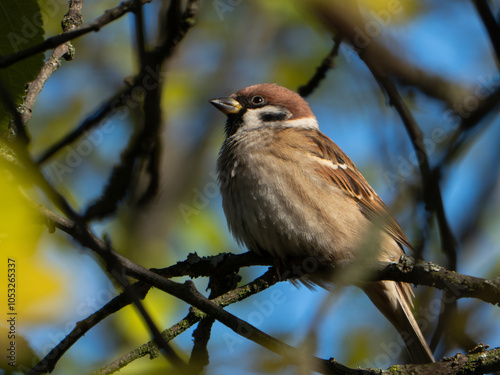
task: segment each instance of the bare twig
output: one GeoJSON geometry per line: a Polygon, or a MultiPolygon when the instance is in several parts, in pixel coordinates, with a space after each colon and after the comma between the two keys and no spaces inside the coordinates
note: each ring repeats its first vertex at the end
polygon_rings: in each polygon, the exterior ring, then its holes
{"type": "Polygon", "coordinates": [[[2,134],[2,137],[12,145],[10,146],[16,147],[16,142],[22,143],[21,147],[28,144],[30,140],[21,117],[10,94],[0,80],[0,102],[2,102],[7,110],[12,116],[12,121],[9,126],[8,132],[6,134],[2,134]]]}
{"type": "MultiPolygon", "coordinates": [[[[398,263],[380,263],[377,269],[380,273],[373,276],[370,280],[388,280],[408,282],[417,285],[423,285],[443,290],[447,289],[453,291],[457,298],[476,298],[492,304],[500,304],[500,281],[483,279],[462,274],[448,270],[431,262],[420,261],[416,262],[412,261],[410,257],[403,256],[398,263]]],[[[200,258],[195,255],[195,260],[191,256],[185,261],[170,267],[166,271],[154,270],[158,275],[178,276],[211,275],[216,269],[218,273],[223,274],[237,270],[241,267],[255,265],[274,265],[273,257],[262,257],[249,252],[244,254],[237,255],[229,254],[200,258]]],[[[41,209],[41,213],[58,228],[69,234],[77,240],[81,236],[69,222],[45,209],[41,209]]],[[[337,269],[342,269],[350,266],[349,262],[332,267],[326,265],[333,273],[337,269]]],[[[292,277],[302,276],[287,270],[281,276],[288,275],[292,277]]],[[[133,275],[141,270],[135,265],[129,269],[133,275]]],[[[122,258],[126,265],[129,262],[122,258]]]]}
{"type": "Polygon", "coordinates": [[[145,69],[146,65],[146,38],[145,31],[143,14],[143,10],[141,0],[136,0],[137,5],[134,10],[135,22],[135,30],[137,49],[139,60],[140,71],[141,70],[145,69]]]}
{"type": "MultiPolygon", "coordinates": [[[[431,262],[420,261],[414,262],[411,257],[403,256],[398,263],[380,263],[377,269],[380,273],[372,276],[369,280],[385,280],[402,281],[418,285],[423,285],[440,289],[451,289],[458,298],[476,298],[494,304],[500,304],[500,282],[496,280],[490,280],[469,276],[448,270],[431,262]]],[[[270,256],[259,256],[250,252],[238,255],[228,254],[200,258],[193,254],[188,259],[164,270],[154,270],[150,271],[130,261],[113,250],[111,250],[130,275],[135,277],[146,270],[149,276],[154,272],[155,280],[159,277],[164,277],[202,275],[208,276],[216,272],[220,274],[235,271],[242,267],[254,265],[273,265],[275,260],[270,256]]],[[[57,228],[67,233],[84,245],[99,252],[104,243],[92,234],[93,239],[90,243],[87,237],[82,237],[80,232],[71,221],[53,213],[45,208],[39,207],[40,214],[57,228]]],[[[348,261],[334,266],[324,266],[333,271],[353,266],[348,261]]],[[[297,277],[301,275],[285,269],[282,273],[282,278],[291,277],[297,277]]],[[[298,260],[290,260],[296,264],[298,260]]],[[[304,260],[299,258],[299,262],[304,260]]]]}
{"type": "MultiPolygon", "coordinates": [[[[52,372],[55,366],[62,356],[81,338],[96,325],[107,317],[132,303],[130,296],[126,293],[122,293],[116,297],[100,309],[85,319],[76,323],[75,328],[56,346],[27,373],[27,375],[34,375],[52,372]]],[[[150,287],[143,283],[137,282],[132,287],[136,289],[137,297],[143,299],[150,287]]]]}
{"type": "Polygon", "coordinates": [[[325,26],[333,35],[342,34],[343,42],[351,44],[358,51],[363,51],[366,60],[370,60],[373,66],[391,76],[397,77],[402,84],[417,88],[429,96],[442,100],[447,103],[460,103],[470,94],[468,89],[458,84],[452,82],[438,75],[433,74],[422,69],[412,62],[392,51],[377,40],[378,35],[362,37],[359,31],[364,29],[366,22],[360,15],[355,1],[334,2],[319,0],[295,0],[310,10],[325,26]]]}
{"type": "MultiPolygon", "coordinates": [[[[418,156],[420,172],[422,180],[423,196],[427,213],[427,219],[421,231],[422,235],[427,232],[423,229],[428,229],[434,211],[436,214],[441,240],[441,247],[448,260],[448,268],[455,271],[457,264],[456,253],[457,243],[447,220],[441,192],[439,185],[439,179],[434,178],[431,172],[428,156],[425,147],[422,133],[412,114],[407,107],[396,88],[393,82],[369,60],[363,58],[363,54],[359,53],[361,57],[365,62],[380,85],[382,89],[390,99],[390,104],[394,106],[403,122],[418,156]]],[[[449,292],[445,290],[443,294],[442,302],[443,308],[439,317],[438,324],[431,342],[431,349],[436,347],[443,333],[451,320],[450,318],[457,310],[456,300],[448,296],[449,292]]],[[[422,246],[417,250],[417,256],[421,259],[421,254],[422,246]]]]}
{"type": "Polygon", "coordinates": [[[339,33],[334,39],[334,45],[328,56],[325,57],[321,64],[317,69],[315,73],[311,78],[308,83],[304,85],[299,87],[298,92],[302,97],[306,97],[312,93],[319,85],[322,80],[326,77],[326,73],[335,66],[335,58],[337,57],[342,39],[339,33]]]}
{"type": "Polygon", "coordinates": [[[127,149],[123,152],[120,164],[114,167],[104,192],[99,199],[88,207],[84,215],[87,220],[108,216],[116,210],[120,201],[124,198],[134,180],[133,175],[139,171],[138,165],[145,165],[150,176],[147,187],[144,193],[140,199],[140,203],[146,203],[156,194],[159,182],[159,157],[160,139],[159,132],[161,128],[162,113],[160,103],[163,80],[161,76],[162,67],[166,60],[171,57],[178,44],[194,24],[197,9],[197,1],[189,1],[184,12],[180,14],[179,1],[173,1],[170,5],[168,11],[169,26],[166,38],[156,50],[145,54],[145,67],[137,77],[134,85],[140,85],[144,94],[144,118],[143,125],[131,141],[127,149]],[[145,80],[152,72],[157,72],[155,84],[151,84],[151,80],[145,80]]]}
{"type": "Polygon", "coordinates": [[[406,256],[402,256],[398,263],[380,263],[378,267],[379,273],[376,278],[380,280],[394,280],[407,282],[418,285],[424,285],[451,292],[457,299],[462,298],[476,298],[489,303],[500,306],[500,278],[489,280],[461,274],[444,268],[431,262],[418,261],[406,256]]]}
{"type": "Polygon", "coordinates": [[[467,118],[463,118],[459,126],[451,136],[450,139],[450,145],[446,151],[445,155],[443,157],[433,170],[433,175],[439,177],[441,174],[441,169],[453,159],[470,139],[469,132],[481,124],[484,119],[492,114],[493,110],[500,106],[500,89],[496,89],[493,93],[481,102],[476,110],[471,113],[467,118]]]}
{"type": "MultiPolygon", "coordinates": [[[[26,95],[23,103],[19,109],[21,113],[23,124],[25,124],[31,119],[33,107],[46,82],[52,74],[55,71],[59,68],[61,58],[64,57],[69,60],[73,58],[73,48],[70,42],[67,42],[56,47],[51,55],[44,64],[36,79],[28,84],[26,95]]],[[[81,26],[83,22],[83,18],[81,13],[84,0],[70,0],[69,5],[69,9],[63,20],[62,24],[63,32],[68,32],[76,29],[81,26]]]]}
{"type": "Polygon", "coordinates": [[[47,149],[38,159],[36,162],[39,166],[44,163],[59,151],[79,138],[89,132],[101,123],[105,119],[127,104],[125,99],[129,98],[131,92],[135,85],[126,87],[114,95],[103,104],[101,105],[99,109],[81,123],[76,129],[69,133],[52,146],[47,149]]]}
{"type": "Polygon", "coordinates": [[[500,27],[492,12],[487,0],[472,0],[473,3],[480,16],[487,31],[494,51],[496,56],[497,67],[500,62],[500,27]]]}
{"type": "MultiPolygon", "coordinates": [[[[128,0],[122,2],[120,5],[107,11],[104,15],[91,22],[76,29],[68,31],[56,36],[47,39],[43,42],[10,55],[0,57],[0,68],[7,67],[21,60],[53,48],[90,32],[96,32],[106,25],[133,10],[136,2],[135,0],[128,0]]],[[[141,0],[142,4],[149,3],[153,0],[141,0]]]]}
{"type": "MultiPolygon", "coordinates": [[[[272,351],[284,356],[292,365],[296,361],[298,353],[295,349],[275,339],[224,310],[214,302],[209,300],[198,292],[190,281],[183,284],[176,283],[146,269],[134,263],[107,247],[105,243],[89,233],[83,236],[71,221],[60,217],[40,207],[40,213],[56,227],[66,232],[86,246],[101,254],[103,245],[127,273],[149,285],[153,286],[170,294],[186,302],[218,320],[240,335],[263,346],[272,351]]],[[[379,279],[396,279],[402,281],[450,289],[456,292],[457,298],[474,296],[492,303],[499,303],[500,290],[498,282],[484,280],[451,272],[441,268],[431,263],[422,262],[417,264],[408,263],[407,258],[402,258],[401,262],[396,265],[390,264],[387,269],[388,275],[380,276],[379,279]]],[[[321,360],[317,358],[311,361],[314,370],[323,373],[358,373],[369,374],[376,373],[369,370],[351,370],[340,364],[321,360]]],[[[494,363],[500,368],[500,360],[494,363]]]]}
{"type": "Polygon", "coordinates": [[[44,64],[35,80],[29,83],[25,99],[19,110],[22,115],[22,122],[25,124],[32,118],[32,110],[34,105],[46,82],[50,77],[60,66],[62,57],[68,54],[68,47],[66,43],[62,45],[58,46],[44,64]]]}
{"type": "MultiPolygon", "coordinates": [[[[194,341],[190,359],[189,361],[190,373],[194,374],[200,374],[209,363],[209,354],[207,346],[210,339],[212,327],[215,321],[215,317],[208,316],[200,321],[192,336],[194,341]]],[[[224,274],[218,273],[218,274],[211,276],[209,282],[209,287],[211,291],[209,298],[212,300],[221,295],[235,289],[237,287],[237,283],[241,280],[240,276],[234,273],[228,274],[224,274]]],[[[277,274],[273,270],[267,272],[271,272],[275,275],[277,274]]]]}
{"type": "Polygon", "coordinates": [[[365,62],[378,82],[380,83],[381,87],[388,96],[390,100],[390,104],[395,107],[409,135],[414,148],[418,156],[420,172],[422,177],[422,181],[424,196],[426,207],[429,212],[436,212],[441,238],[442,251],[447,255],[449,263],[448,267],[455,271],[456,267],[456,250],[457,244],[448,222],[444,208],[441,191],[439,185],[439,181],[433,178],[430,167],[428,156],[425,147],[422,132],[420,128],[398,92],[394,84],[386,75],[371,64],[371,61],[365,60],[363,54],[359,54],[365,62]]]}

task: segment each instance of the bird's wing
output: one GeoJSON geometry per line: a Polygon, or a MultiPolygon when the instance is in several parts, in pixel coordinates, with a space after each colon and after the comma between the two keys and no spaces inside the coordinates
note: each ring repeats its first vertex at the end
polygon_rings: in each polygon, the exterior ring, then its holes
{"type": "Polygon", "coordinates": [[[308,140],[307,145],[304,145],[311,154],[322,161],[318,164],[317,172],[323,177],[335,184],[356,202],[361,212],[370,220],[374,222],[380,221],[385,231],[399,243],[411,249],[413,249],[399,225],[389,212],[387,207],[371,187],[352,161],[334,142],[322,133],[318,131],[309,132],[306,136],[308,140]]]}

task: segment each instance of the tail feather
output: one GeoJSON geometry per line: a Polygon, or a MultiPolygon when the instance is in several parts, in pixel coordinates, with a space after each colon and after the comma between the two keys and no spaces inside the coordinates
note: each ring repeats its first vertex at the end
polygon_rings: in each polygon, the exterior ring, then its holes
{"type": "Polygon", "coordinates": [[[413,363],[429,363],[435,361],[432,352],[427,344],[413,315],[412,311],[413,301],[412,303],[413,292],[410,284],[391,281],[378,281],[364,284],[363,289],[374,304],[392,324],[398,331],[404,341],[413,363]]]}

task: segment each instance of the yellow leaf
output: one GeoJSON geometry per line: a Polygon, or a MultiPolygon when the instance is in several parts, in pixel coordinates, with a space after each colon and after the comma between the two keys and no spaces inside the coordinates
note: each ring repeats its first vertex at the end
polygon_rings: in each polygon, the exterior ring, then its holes
{"type": "Polygon", "coordinates": [[[4,305],[8,312],[17,313],[23,323],[38,323],[46,321],[53,321],[58,315],[58,309],[64,302],[64,296],[60,295],[64,283],[61,274],[37,250],[39,239],[44,228],[36,218],[33,210],[29,205],[19,189],[14,178],[3,170],[0,170],[0,247],[2,256],[0,262],[0,274],[2,288],[8,289],[9,299],[4,305]],[[4,281],[8,281],[7,286],[4,281]]]}
{"type": "Polygon", "coordinates": [[[418,2],[410,0],[358,0],[359,7],[365,11],[369,16],[369,18],[375,19],[383,26],[389,26],[393,21],[398,22],[405,21],[415,15],[420,8],[418,2]]]}
{"type": "MultiPolygon", "coordinates": [[[[142,302],[144,306],[156,325],[161,331],[167,328],[167,324],[171,319],[173,313],[178,305],[178,300],[168,295],[161,291],[152,288],[148,293],[147,297],[142,302]]],[[[152,340],[151,333],[142,316],[132,304],[119,312],[115,316],[118,321],[118,327],[123,328],[123,335],[132,342],[136,346],[152,340]]]]}

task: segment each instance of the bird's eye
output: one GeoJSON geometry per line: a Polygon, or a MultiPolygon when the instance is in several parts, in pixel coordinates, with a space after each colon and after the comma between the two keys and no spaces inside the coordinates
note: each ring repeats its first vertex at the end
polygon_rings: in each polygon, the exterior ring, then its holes
{"type": "Polygon", "coordinates": [[[265,99],[261,96],[253,96],[251,100],[253,104],[261,104],[265,102],[265,99]]]}

